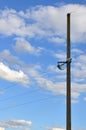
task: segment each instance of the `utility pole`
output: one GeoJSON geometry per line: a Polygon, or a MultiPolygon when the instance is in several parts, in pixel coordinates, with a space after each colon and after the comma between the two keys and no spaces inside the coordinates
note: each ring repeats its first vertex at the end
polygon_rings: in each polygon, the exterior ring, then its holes
{"type": "MultiPolygon", "coordinates": [[[[68,62],[67,63],[67,95],[66,99],[67,97],[66,102],[66,106],[67,104],[66,109],[66,115],[67,113],[66,118],[66,130],[71,130],[71,73],[70,69],[71,63],[70,65],[71,62],[72,61],[68,62]]],[[[70,55],[70,13],[68,13],[67,16],[67,58],[68,60],[71,56],[70,55]]]]}
{"type": "Polygon", "coordinates": [[[66,82],[67,82],[66,91],[67,92],[66,95],[66,130],[71,130],[71,59],[72,61],[70,50],[70,13],[68,13],[67,16],[67,60],[66,61],[62,61],[58,62],[58,63],[57,67],[61,70],[62,70],[62,66],[65,64],[67,65],[66,69],[67,67],[67,72],[66,79],[67,77],[66,82]]]}

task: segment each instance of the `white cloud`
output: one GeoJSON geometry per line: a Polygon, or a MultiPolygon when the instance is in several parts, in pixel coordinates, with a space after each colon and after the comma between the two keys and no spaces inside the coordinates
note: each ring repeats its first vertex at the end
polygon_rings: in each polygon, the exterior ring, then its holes
{"type": "Polygon", "coordinates": [[[72,51],[71,52],[75,54],[80,54],[78,55],[83,54],[83,51],[79,49],[75,48],[74,48],[70,50],[72,51]]]}
{"type": "Polygon", "coordinates": [[[0,63],[0,78],[5,79],[3,80],[7,80],[11,82],[18,82],[24,84],[28,84],[29,83],[29,79],[28,79],[27,75],[24,74],[23,71],[19,70],[21,71],[16,71],[11,69],[7,66],[1,62],[0,63]]]}
{"type": "Polygon", "coordinates": [[[2,62],[6,61],[10,63],[8,64],[13,64],[17,62],[18,64],[19,60],[18,57],[12,55],[9,50],[6,49],[1,52],[0,53],[0,59],[2,62]]]}
{"type": "Polygon", "coordinates": [[[19,128],[23,129],[25,127],[31,127],[32,126],[32,122],[31,121],[21,120],[8,120],[4,121],[0,121],[0,127],[4,127],[0,129],[3,130],[5,130],[7,128],[21,129],[19,128]]]}
{"type": "Polygon", "coordinates": [[[37,6],[33,8],[29,9],[25,12],[21,10],[22,11],[17,12],[17,11],[12,9],[8,9],[0,10],[0,34],[7,35],[7,36],[15,34],[15,35],[20,36],[28,36],[30,39],[31,37],[38,38],[45,38],[48,40],[50,39],[51,41],[61,43],[65,41],[66,33],[66,14],[69,12],[71,12],[71,29],[72,41],[75,42],[85,42],[86,40],[86,16],[85,18],[86,11],[86,7],[85,5],[73,4],[69,4],[65,5],[62,5],[57,7],[51,6],[37,6]]]}
{"type": "Polygon", "coordinates": [[[58,43],[60,44],[65,42],[64,38],[54,37],[50,38],[49,37],[49,41],[55,43],[59,44],[58,43]]]}
{"type": "Polygon", "coordinates": [[[86,66],[85,68],[86,62],[85,60],[86,58],[85,54],[80,54],[82,55],[79,55],[74,59],[73,60],[72,72],[72,76],[75,82],[81,82],[82,84],[83,80],[85,83],[86,73],[86,68],[85,70],[86,66]],[[75,74],[75,72],[76,72],[76,73],[75,74]]]}
{"type": "MultiPolygon", "coordinates": [[[[50,72],[54,74],[57,74],[53,76],[49,79],[49,78],[45,76],[46,74],[45,72],[43,76],[43,73],[39,72],[36,68],[30,69],[29,67],[29,73],[30,75],[39,86],[46,89],[47,90],[52,91],[53,94],[62,95],[66,95],[66,81],[65,83],[66,79],[66,76],[64,71],[61,73],[59,70],[58,73],[55,69],[55,66],[49,66],[49,71],[47,71],[47,75],[50,75],[50,72]],[[56,78],[57,75],[57,79],[56,78]]],[[[85,92],[86,90],[86,84],[85,82],[81,84],[82,83],[77,82],[73,82],[73,80],[75,80],[74,78],[71,83],[71,89],[72,103],[78,103],[78,99],[81,93],[85,92]]]]}
{"type": "Polygon", "coordinates": [[[72,99],[71,101],[74,105],[75,104],[79,102],[79,100],[76,100],[72,99]]]}
{"type": "MultiPolygon", "coordinates": [[[[85,15],[86,11],[86,6],[77,4],[74,5],[72,4],[68,5],[63,5],[58,7],[50,6],[39,6],[31,9],[26,12],[20,11],[22,12],[18,12],[12,9],[8,9],[2,10],[0,12],[0,33],[4,35],[12,35],[14,34],[21,37],[23,36],[23,38],[18,38],[16,41],[15,49],[18,51],[23,51],[28,52],[32,54],[36,54],[40,53],[41,49],[42,48],[34,47],[30,42],[26,41],[24,36],[32,37],[37,38],[35,37],[43,38],[43,37],[49,40],[60,43],[64,41],[66,36],[66,16],[67,12],[73,12],[71,13],[72,37],[72,41],[77,42],[83,41],[82,42],[86,41],[86,19],[85,15]]],[[[85,81],[86,76],[86,60],[85,62],[86,57],[82,52],[81,50],[73,49],[72,52],[76,52],[78,54],[82,54],[75,59],[74,60],[72,72],[72,97],[79,97],[80,93],[86,91],[86,83],[84,82],[84,84],[79,84],[83,82],[81,81],[85,81]]],[[[65,96],[65,82],[59,82],[59,77],[56,82],[54,82],[50,79],[46,78],[38,71],[30,67],[29,71],[27,71],[30,76],[35,79],[38,85],[52,91],[53,92],[59,94],[64,94],[65,96]]],[[[0,63],[0,73],[1,73],[0,77],[6,80],[11,81],[23,83],[27,83],[28,82],[28,78],[23,71],[16,71],[10,68],[6,65],[2,63],[0,63]]],[[[1,54],[0,53],[0,58],[6,57],[7,56],[10,61],[11,62],[18,61],[18,58],[11,56],[10,52],[6,50],[1,54]]],[[[66,54],[58,52],[60,53],[56,54],[55,52],[54,56],[59,59],[64,59],[65,55],[66,54]]],[[[55,72],[53,66],[51,71],[55,72]]],[[[28,70],[27,68],[23,68],[23,70],[28,70]]]]}
{"type": "Polygon", "coordinates": [[[15,50],[19,52],[23,52],[21,51],[25,52],[34,53],[35,49],[30,43],[23,38],[17,38],[16,41],[15,50]]]}
{"type": "Polygon", "coordinates": [[[53,56],[61,60],[65,59],[63,60],[65,60],[66,58],[66,54],[62,52],[56,52],[58,53],[54,53],[53,56]]]}
{"type": "MultiPolygon", "coordinates": [[[[20,58],[14,55],[7,49],[6,49],[1,52],[0,53],[0,60],[2,63],[6,63],[4,64],[8,66],[12,69],[21,70],[25,71],[24,70],[24,69],[28,67],[28,65],[22,61],[21,62],[20,58]]],[[[25,72],[25,73],[26,73],[27,72],[25,72]]]]}
{"type": "MultiPolygon", "coordinates": [[[[63,42],[66,36],[66,14],[70,12],[72,12],[71,15],[72,13],[71,18],[72,16],[71,20],[72,30],[71,28],[72,32],[72,41],[76,42],[85,41],[86,39],[86,35],[85,37],[86,31],[86,24],[85,26],[86,21],[85,14],[86,10],[86,6],[77,4],[70,4],[66,5],[63,5],[58,7],[50,6],[39,6],[35,8],[34,7],[31,13],[31,18],[33,18],[33,20],[37,22],[40,28],[44,31],[46,31],[46,36],[50,36],[53,39],[57,38],[59,43],[59,40],[60,36],[63,40],[63,42]]],[[[28,13],[30,12],[28,9],[28,13]]]]}
{"type": "MultiPolygon", "coordinates": [[[[3,10],[0,10],[0,32],[2,35],[11,36],[11,35],[24,36],[34,37],[36,33],[37,34],[40,34],[44,31],[40,30],[40,28],[36,26],[38,25],[32,24],[27,24],[25,20],[25,18],[27,14],[25,14],[22,10],[18,12],[16,10],[12,9],[7,9],[7,8],[3,10]]],[[[29,17],[27,17],[29,18],[27,19],[31,21],[29,17]]]]}
{"type": "Polygon", "coordinates": [[[64,130],[66,129],[58,128],[52,128],[52,130],[64,130]]]}
{"type": "Polygon", "coordinates": [[[84,97],[84,101],[86,101],[86,97],[84,97]]]}
{"type": "MultiPolygon", "coordinates": [[[[23,65],[22,67],[23,71],[17,71],[10,68],[6,65],[1,62],[0,65],[0,78],[4,78],[2,79],[7,80],[13,82],[17,82],[25,84],[29,83],[29,80],[33,80],[34,78],[35,83],[39,85],[41,87],[51,91],[55,94],[60,95],[58,94],[65,95],[66,95],[66,85],[65,81],[66,79],[65,70],[61,71],[57,69],[57,67],[52,65],[48,67],[47,71],[45,70],[46,73],[42,73],[44,72],[40,69],[42,69],[40,65],[39,66],[35,65],[31,66],[28,67],[27,65],[23,65]],[[44,75],[50,75],[51,72],[52,74],[51,73],[52,78],[47,77],[44,75]],[[24,74],[27,73],[27,75],[24,74]],[[27,76],[28,74],[28,78],[27,76]],[[53,74],[55,75],[52,75],[53,74]]],[[[73,75],[72,81],[72,85],[71,83],[72,89],[72,93],[73,103],[79,101],[77,100],[81,93],[85,92],[86,90],[86,85],[85,81],[83,84],[82,81],[80,81],[81,77],[81,74],[84,81],[85,80],[86,74],[84,69],[85,65],[86,64],[84,58],[86,57],[82,57],[85,55],[80,55],[77,60],[78,60],[79,63],[75,64],[74,65],[72,72],[72,77],[73,75]],[[83,67],[82,65],[81,63],[83,63],[83,67]],[[82,70],[80,69],[81,67],[82,69],[82,70]],[[75,73],[76,71],[76,75],[75,73]],[[80,83],[78,82],[82,82],[80,83]]],[[[2,59],[4,54],[8,54],[8,51],[6,50],[5,50],[2,56],[2,59]]],[[[10,53],[9,51],[9,55],[10,56],[11,56],[10,53]]],[[[8,58],[9,60],[9,56],[8,58]]],[[[15,58],[16,60],[16,57],[15,58]]]]}
{"type": "MultiPolygon", "coordinates": [[[[56,66],[52,65],[48,67],[47,72],[46,69],[44,74],[43,71],[43,70],[39,64],[39,66],[35,65],[31,66],[28,67],[26,64],[20,65],[19,69],[20,69],[22,65],[22,71],[16,71],[10,68],[6,65],[2,63],[0,63],[0,77],[4,79],[5,80],[7,80],[13,82],[19,82],[25,84],[29,82],[29,80],[33,80],[34,78],[35,83],[39,85],[41,87],[51,91],[55,94],[67,95],[66,94],[66,85],[65,81],[66,79],[65,70],[62,71],[58,70],[58,68],[56,66]],[[47,77],[45,75],[51,75],[51,78],[47,77]],[[27,75],[24,74],[26,73],[27,75]],[[27,76],[28,74],[28,78],[27,76]]],[[[72,74],[71,72],[72,76],[72,85],[71,83],[72,89],[72,98],[74,98],[75,99],[71,101],[76,102],[77,102],[77,98],[81,95],[80,94],[86,91],[86,85],[85,80],[86,76],[85,67],[86,63],[84,59],[86,59],[84,55],[79,55],[81,56],[76,56],[78,57],[74,60],[77,60],[77,63],[73,63],[72,74]],[[82,82],[83,80],[84,82],[84,83],[82,82]],[[76,71],[76,75],[75,73],[76,71]],[[75,100],[76,98],[76,101],[75,100]]],[[[10,53],[10,52],[6,50],[5,49],[3,53],[0,53],[3,55],[0,55],[3,58],[7,53],[7,57],[9,53],[9,55],[8,59],[10,58],[11,60],[14,59],[16,60],[16,57],[13,57],[10,53]]]]}
{"type": "Polygon", "coordinates": [[[0,130],[5,130],[5,128],[1,128],[0,126],[0,130]]]}
{"type": "Polygon", "coordinates": [[[47,128],[47,130],[66,130],[64,128],[52,127],[51,128],[47,128]]]}
{"type": "Polygon", "coordinates": [[[22,19],[18,16],[16,11],[12,9],[8,10],[10,9],[4,9],[6,10],[1,11],[3,10],[0,10],[0,16],[1,14],[0,19],[0,33],[6,35],[18,34],[19,30],[20,32],[19,28],[22,28],[24,26],[24,22],[23,19],[22,19]]]}
{"type": "Polygon", "coordinates": [[[39,55],[43,49],[44,48],[38,47],[37,48],[31,45],[31,43],[30,43],[26,40],[23,38],[16,38],[16,45],[14,47],[15,51],[20,52],[27,52],[32,54],[39,55]]]}

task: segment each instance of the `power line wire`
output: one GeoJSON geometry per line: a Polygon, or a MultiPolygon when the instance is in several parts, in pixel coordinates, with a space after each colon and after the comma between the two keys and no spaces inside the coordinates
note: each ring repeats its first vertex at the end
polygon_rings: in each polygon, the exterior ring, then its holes
{"type": "Polygon", "coordinates": [[[21,96],[33,93],[34,92],[36,92],[41,89],[37,89],[32,91],[27,91],[16,95],[10,96],[6,98],[2,99],[0,99],[0,102],[9,100],[19,96],[21,96]]]}
{"type": "Polygon", "coordinates": [[[50,96],[48,97],[42,98],[35,100],[33,100],[19,104],[13,106],[9,106],[1,108],[0,107],[0,111],[6,110],[9,109],[18,107],[29,104],[37,102],[40,102],[53,98],[57,97],[55,96],[50,96]]]}
{"type": "Polygon", "coordinates": [[[13,84],[15,85],[6,86],[8,87],[0,88],[3,90],[11,88],[15,86],[17,86],[17,84],[13,84]]]}

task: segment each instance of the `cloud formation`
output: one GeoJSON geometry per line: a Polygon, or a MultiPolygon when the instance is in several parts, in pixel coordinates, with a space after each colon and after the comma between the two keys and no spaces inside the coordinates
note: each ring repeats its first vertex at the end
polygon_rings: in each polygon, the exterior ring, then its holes
{"type": "Polygon", "coordinates": [[[1,129],[0,130],[5,130],[7,128],[22,129],[27,128],[27,127],[31,127],[32,126],[32,122],[31,121],[21,120],[7,120],[5,121],[0,121],[0,125],[1,129]]]}
{"type": "Polygon", "coordinates": [[[14,47],[15,51],[18,52],[24,52],[22,53],[27,52],[31,54],[38,55],[39,55],[43,49],[44,48],[38,47],[37,48],[31,45],[31,43],[29,43],[26,39],[22,38],[16,38],[16,45],[14,47]]]}
{"type": "Polygon", "coordinates": [[[1,62],[0,63],[0,78],[5,79],[3,80],[7,80],[11,82],[18,82],[24,84],[28,84],[29,83],[29,79],[28,79],[27,75],[24,74],[23,71],[20,70],[20,71],[13,70],[11,69],[7,66],[1,62]]]}
{"type": "MultiPolygon", "coordinates": [[[[16,41],[14,45],[13,43],[13,48],[18,52],[28,52],[29,54],[40,55],[44,48],[37,46],[30,42],[28,41],[32,38],[37,39],[37,38],[41,39],[45,39],[49,42],[54,42],[58,44],[59,45],[64,45],[61,43],[64,43],[66,39],[66,16],[68,12],[71,12],[71,28],[72,42],[77,42],[77,43],[81,41],[84,43],[86,40],[86,16],[85,18],[86,11],[86,7],[85,5],[73,4],[66,4],[68,5],[54,6],[37,6],[32,8],[25,11],[19,10],[21,11],[17,11],[13,9],[8,9],[0,10],[0,34],[9,37],[13,35],[14,36],[13,40],[16,41]]],[[[24,84],[28,84],[29,82],[29,78],[33,80],[34,79],[37,85],[41,87],[45,87],[45,89],[51,90],[53,93],[66,95],[65,94],[66,90],[65,76],[65,72],[64,70],[61,74],[60,72],[54,65],[50,65],[45,68],[48,68],[47,73],[49,74],[50,72],[54,75],[52,80],[50,79],[52,78],[47,78],[43,75],[42,70],[41,64],[40,66],[40,70],[34,67],[37,65],[29,66],[20,61],[18,57],[12,55],[9,50],[5,49],[1,54],[0,52],[0,58],[2,62],[0,62],[0,74],[1,72],[0,78],[13,82],[23,83],[24,84]],[[15,69],[11,69],[12,62],[14,65],[15,63],[15,69]],[[2,59],[5,59],[6,63],[9,62],[9,66],[8,64],[4,64],[2,59]],[[18,67],[17,70],[19,71],[16,71],[16,66],[18,67]],[[5,58],[8,57],[7,59],[5,58]]],[[[73,79],[72,84],[72,97],[77,98],[79,97],[82,92],[86,91],[85,82],[86,74],[85,67],[86,63],[84,59],[86,59],[86,56],[84,55],[82,50],[76,48],[71,51],[75,54],[76,52],[77,56],[76,59],[72,59],[74,60],[72,67],[72,75],[73,79]],[[82,84],[83,82],[84,80],[84,84],[82,84]],[[77,59],[77,64],[76,62],[77,59]],[[76,71],[76,76],[75,74],[76,71]]],[[[59,53],[53,53],[53,57],[54,57],[58,59],[62,59],[67,56],[62,52],[57,52],[59,53]]]]}
{"type": "Polygon", "coordinates": [[[52,128],[47,128],[47,130],[65,130],[65,129],[57,127],[50,127],[52,128]]]}
{"type": "Polygon", "coordinates": [[[74,42],[80,42],[80,41],[84,42],[86,39],[86,24],[85,26],[86,20],[86,16],[85,18],[86,11],[86,7],[85,5],[73,4],[66,4],[68,5],[56,6],[37,6],[30,9],[26,10],[26,12],[22,11],[22,10],[18,12],[16,10],[12,9],[8,9],[0,10],[0,34],[8,36],[10,36],[14,34],[17,36],[23,36],[23,37],[27,36],[30,38],[34,38],[38,37],[43,38],[44,36],[47,40],[59,43],[61,43],[65,41],[66,29],[66,14],[70,12],[71,12],[71,22],[72,40],[74,42]]]}
{"type": "Polygon", "coordinates": [[[0,126],[0,130],[5,130],[5,128],[1,128],[0,126]]]}

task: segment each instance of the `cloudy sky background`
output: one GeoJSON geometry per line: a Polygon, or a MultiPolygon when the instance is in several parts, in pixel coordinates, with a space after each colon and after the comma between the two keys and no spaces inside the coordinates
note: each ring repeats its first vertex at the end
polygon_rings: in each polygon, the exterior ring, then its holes
{"type": "Polygon", "coordinates": [[[72,94],[71,92],[72,100],[72,130],[86,130],[86,122],[85,124],[86,116],[85,110],[86,106],[86,48],[85,44],[86,40],[86,6],[85,1],[77,3],[77,2],[58,1],[54,0],[53,2],[50,0],[48,1],[40,0],[29,2],[26,0],[21,2],[20,0],[11,1],[1,0],[0,11],[0,40],[1,44],[0,49],[0,105],[1,103],[0,110],[0,130],[10,130],[14,129],[23,130],[45,130],[65,130],[66,124],[66,96],[66,72],[65,65],[64,70],[58,70],[57,66],[57,62],[66,60],[66,37],[67,13],[71,13],[71,55],[72,59],[71,70],[71,80],[72,94]]]}

